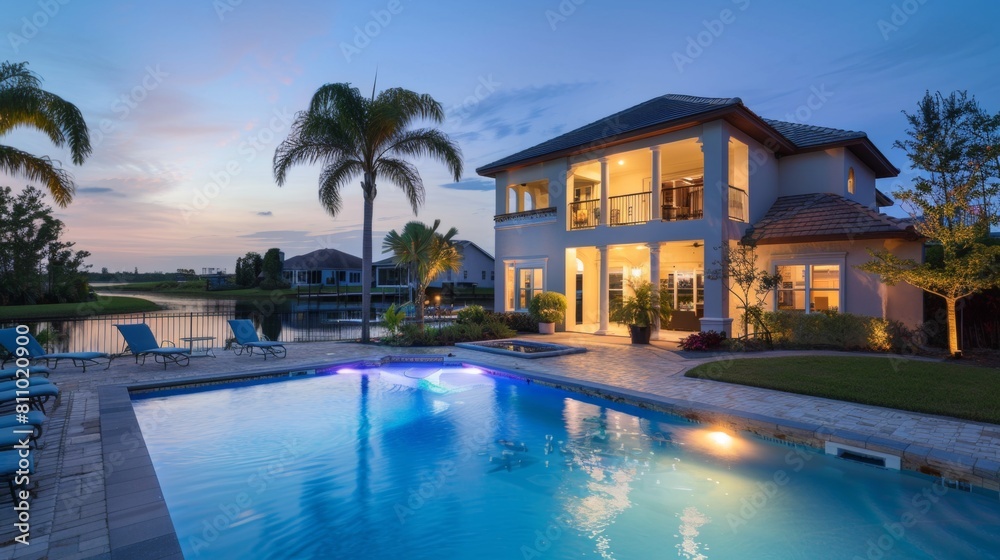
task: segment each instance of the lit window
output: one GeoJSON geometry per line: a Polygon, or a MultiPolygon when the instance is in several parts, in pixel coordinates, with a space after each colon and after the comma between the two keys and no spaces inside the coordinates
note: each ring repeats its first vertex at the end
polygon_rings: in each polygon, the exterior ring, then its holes
{"type": "Polygon", "coordinates": [[[532,297],[543,291],[543,269],[539,268],[523,268],[517,270],[517,293],[516,310],[526,311],[532,297]]]}
{"type": "Polygon", "coordinates": [[[847,189],[849,194],[855,194],[855,173],[853,167],[851,167],[848,172],[847,189]]]}
{"type": "Polygon", "coordinates": [[[782,265],[776,266],[776,273],[781,276],[781,283],[777,289],[776,306],[778,310],[793,310],[809,312],[832,310],[838,310],[840,306],[840,265],[832,264],[822,265],[782,265]],[[808,309],[805,302],[809,302],[808,309]]]}

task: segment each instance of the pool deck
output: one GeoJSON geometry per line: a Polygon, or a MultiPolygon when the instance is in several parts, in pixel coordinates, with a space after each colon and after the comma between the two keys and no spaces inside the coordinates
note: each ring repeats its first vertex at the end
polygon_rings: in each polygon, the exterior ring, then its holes
{"type": "MultiPolygon", "coordinates": [[[[101,408],[105,411],[105,438],[111,417],[129,416],[127,402],[109,402],[111,387],[177,379],[208,378],[225,374],[290,370],[349,360],[413,354],[454,354],[453,359],[492,365],[561,385],[593,388],[636,403],[657,406],[661,404],[698,421],[720,423],[732,429],[745,429],[780,439],[816,444],[825,439],[903,456],[903,466],[962,480],[992,491],[1000,490],[1000,426],[683,377],[683,371],[710,360],[727,368],[728,356],[685,359],[672,343],[655,341],[649,346],[631,346],[626,337],[558,333],[551,336],[518,337],[587,348],[587,353],[530,360],[458,348],[392,348],[339,342],[288,344],[288,358],[280,360],[241,356],[215,349],[219,358],[195,358],[189,367],[134,364],[131,358],[117,359],[109,370],[89,369],[86,373],[63,364],[49,377],[63,391],[57,406],[50,409],[40,449],[35,451],[37,488],[30,502],[30,545],[15,544],[14,507],[6,490],[0,493],[0,559],[180,558],[169,523],[140,507],[122,508],[149,498],[119,481],[130,476],[148,476],[150,465],[122,471],[119,451],[127,454],[133,446],[117,442],[102,442],[101,408]],[[109,494],[117,509],[109,517],[109,494]]],[[[777,355],[819,354],[824,352],[781,352],[777,355]]],[[[906,360],[888,356],[902,367],[906,360]]]]}

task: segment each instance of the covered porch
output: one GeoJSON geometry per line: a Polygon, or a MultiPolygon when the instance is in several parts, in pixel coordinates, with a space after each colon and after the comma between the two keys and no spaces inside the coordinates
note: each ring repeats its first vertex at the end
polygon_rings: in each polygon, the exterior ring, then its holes
{"type": "MultiPolygon", "coordinates": [[[[690,333],[711,328],[721,330],[723,325],[705,325],[720,319],[706,319],[706,297],[709,309],[723,310],[724,294],[720,283],[710,282],[716,289],[706,290],[704,240],[686,240],[682,241],[657,242],[568,248],[566,252],[566,292],[568,305],[564,329],[574,332],[617,335],[628,335],[627,325],[618,325],[610,320],[610,312],[624,300],[632,295],[632,282],[647,281],[666,290],[668,303],[674,311],[669,323],[660,326],[653,336],[663,340],[676,340],[690,333]]],[[[721,313],[709,313],[708,317],[721,317],[721,313]]]]}

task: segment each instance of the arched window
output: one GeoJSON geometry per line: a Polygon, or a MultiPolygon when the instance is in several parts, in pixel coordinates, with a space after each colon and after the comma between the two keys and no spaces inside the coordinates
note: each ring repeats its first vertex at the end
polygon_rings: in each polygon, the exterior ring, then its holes
{"type": "Polygon", "coordinates": [[[849,194],[855,194],[855,173],[853,167],[849,168],[847,183],[847,189],[849,194]]]}
{"type": "Polygon", "coordinates": [[[508,190],[507,213],[513,213],[518,211],[518,195],[517,190],[513,187],[509,187],[508,190]]]}

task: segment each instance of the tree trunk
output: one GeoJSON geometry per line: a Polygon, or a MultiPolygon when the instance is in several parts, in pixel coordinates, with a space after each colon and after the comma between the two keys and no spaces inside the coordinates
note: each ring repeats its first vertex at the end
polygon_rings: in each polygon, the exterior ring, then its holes
{"type": "Polygon", "coordinates": [[[950,354],[954,357],[961,357],[961,351],[958,342],[958,334],[956,310],[956,305],[957,299],[953,298],[946,298],[947,314],[948,340],[950,354]]]}
{"type": "Polygon", "coordinates": [[[417,297],[415,302],[416,310],[416,318],[422,329],[424,326],[425,308],[424,304],[426,296],[426,288],[418,285],[416,292],[417,297]]]}
{"type": "Polygon", "coordinates": [[[374,191],[373,177],[366,173],[363,188],[365,195],[363,215],[363,228],[362,269],[361,273],[362,283],[362,292],[361,311],[362,315],[361,332],[361,343],[370,343],[371,288],[372,260],[372,230],[374,191]]]}

